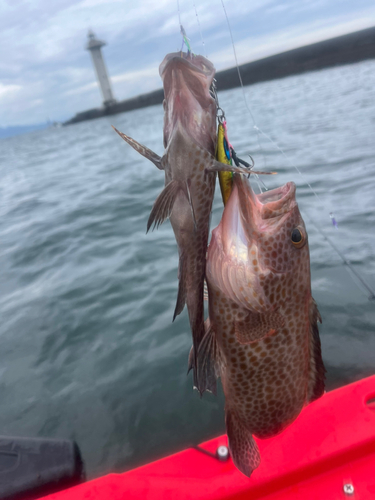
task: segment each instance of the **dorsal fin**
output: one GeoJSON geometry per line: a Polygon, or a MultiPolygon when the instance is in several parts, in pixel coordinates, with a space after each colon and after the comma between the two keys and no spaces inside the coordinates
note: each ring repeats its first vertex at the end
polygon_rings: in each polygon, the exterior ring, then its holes
{"type": "Polygon", "coordinates": [[[320,337],[319,338],[318,320],[321,324],[322,320],[316,304],[313,298],[311,298],[311,302],[309,307],[310,345],[310,378],[308,388],[307,401],[311,402],[317,399],[323,395],[325,387],[325,376],[326,370],[322,359],[320,337]]]}

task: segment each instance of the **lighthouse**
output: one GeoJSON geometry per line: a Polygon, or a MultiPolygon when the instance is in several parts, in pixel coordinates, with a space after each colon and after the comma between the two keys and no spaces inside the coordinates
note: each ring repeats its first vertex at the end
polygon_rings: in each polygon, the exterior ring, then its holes
{"type": "Polygon", "coordinates": [[[103,103],[105,107],[109,107],[116,102],[113,95],[105,64],[103,58],[101,51],[102,46],[106,45],[106,43],[96,38],[92,30],[89,30],[88,35],[88,42],[85,48],[90,51],[92,59],[95,69],[97,77],[101,90],[103,97],[103,103]]]}

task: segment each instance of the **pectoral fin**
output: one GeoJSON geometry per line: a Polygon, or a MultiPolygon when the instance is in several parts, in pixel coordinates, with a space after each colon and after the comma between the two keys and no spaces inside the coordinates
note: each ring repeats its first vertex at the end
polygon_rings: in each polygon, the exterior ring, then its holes
{"type": "Polygon", "coordinates": [[[285,325],[283,316],[276,311],[272,312],[266,313],[250,313],[244,321],[235,321],[235,334],[237,339],[240,344],[250,344],[274,334],[285,325]]]}
{"type": "Polygon", "coordinates": [[[139,143],[130,137],[119,131],[113,126],[112,127],[118,134],[121,137],[140,154],[155,164],[158,169],[163,170],[162,160],[161,157],[148,148],[139,143]]]}
{"type": "Polygon", "coordinates": [[[245,475],[249,477],[252,473],[260,464],[260,455],[258,447],[250,431],[245,427],[237,416],[235,412],[228,408],[225,413],[226,418],[226,427],[228,436],[229,448],[235,466],[245,475]]]}
{"type": "Polygon", "coordinates": [[[174,202],[178,193],[181,188],[180,182],[173,180],[168,184],[167,184],[156,200],[150,214],[147,225],[147,233],[153,224],[156,229],[161,224],[171,215],[174,202]]]}
{"type": "Polygon", "coordinates": [[[250,174],[267,175],[273,175],[277,172],[267,172],[250,170],[247,168],[240,166],[236,167],[238,166],[218,162],[213,159],[206,165],[205,170],[209,172],[231,172],[248,175],[250,174]]]}

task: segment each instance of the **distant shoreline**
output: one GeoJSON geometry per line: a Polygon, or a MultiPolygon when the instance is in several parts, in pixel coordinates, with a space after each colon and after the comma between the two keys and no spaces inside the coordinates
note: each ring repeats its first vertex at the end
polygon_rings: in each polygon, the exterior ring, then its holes
{"type": "MultiPolygon", "coordinates": [[[[245,64],[240,66],[241,75],[244,85],[250,85],[260,82],[272,80],[316,70],[353,63],[375,58],[375,27],[370,28],[284,52],[245,64]]],[[[63,124],[68,125],[105,116],[121,113],[162,103],[164,96],[163,88],[129,99],[117,102],[109,108],[96,108],[78,113],[71,119],[63,124]]],[[[218,90],[226,90],[240,86],[237,67],[217,72],[216,77],[218,90]]]]}

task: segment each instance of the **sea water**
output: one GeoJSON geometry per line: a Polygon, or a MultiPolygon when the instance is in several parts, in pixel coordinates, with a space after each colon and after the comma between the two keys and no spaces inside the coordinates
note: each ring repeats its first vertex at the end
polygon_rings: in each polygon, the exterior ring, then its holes
{"type": "MultiPolygon", "coordinates": [[[[164,174],[133,150],[111,129],[111,123],[161,155],[163,116],[162,105],[101,119],[0,140],[0,435],[37,436],[75,439],[79,443],[90,478],[111,471],[122,471],[198,443],[224,431],[224,400],[221,388],[217,397],[207,393],[202,400],[192,388],[192,375],[186,375],[191,339],[186,310],[172,323],[177,290],[177,248],[169,221],[146,236],[146,224],[153,202],[164,186],[164,174]]],[[[358,285],[323,235],[328,236],[366,281],[375,289],[375,61],[368,61],[257,84],[244,89],[257,126],[283,149],[285,157],[262,135],[258,136],[245,105],[241,88],[219,93],[220,104],[227,114],[229,138],[241,158],[251,153],[258,169],[277,170],[278,176],[263,178],[269,189],[293,180],[297,185],[297,198],[309,232],[313,293],[324,321],[320,328],[328,390],[375,373],[375,305],[364,288],[358,285]],[[338,222],[338,230],[331,224],[330,211],[338,222]]],[[[217,188],[211,227],[218,225],[222,211],[222,202],[217,188]]]]}

